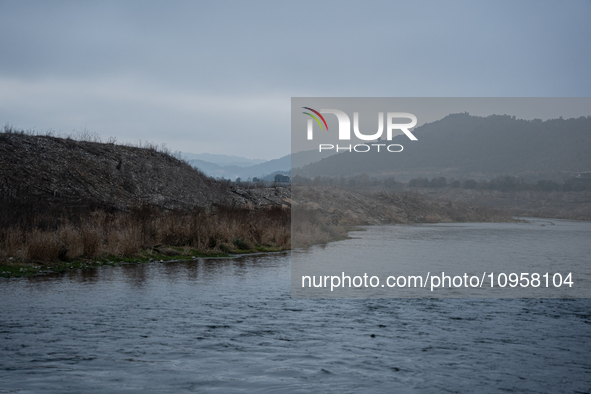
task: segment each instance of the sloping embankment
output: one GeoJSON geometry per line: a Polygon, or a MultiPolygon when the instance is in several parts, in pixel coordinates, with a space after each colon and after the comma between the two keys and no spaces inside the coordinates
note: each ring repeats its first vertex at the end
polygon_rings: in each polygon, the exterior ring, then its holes
{"type": "Polygon", "coordinates": [[[516,216],[524,216],[578,220],[591,220],[591,191],[572,191],[568,192],[556,191],[504,191],[471,189],[429,188],[411,189],[411,190],[439,201],[451,201],[455,203],[487,207],[505,211],[516,216]]]}
{"type": "Polygon", "coordinates": [[[345,237],[347,231],[351,226],[362,225],[406,223],[469,222],[497,222],[514,221],[506,212],[490,208],[483,208],[469,204],[437,201],[416,194],[402,193],[386,193],[364,194],[350,192],[335,188],[316,186],[300,186],[292,188],[292,247],[306,246],[345,237]]]}
{"type": "Polygon", "coordinates": [[[503,211],[460,202],[438,201],[414,193],[381,193],[365,194],[350,192],[335,188],[323,187],[293,186],[292,191],[292,205],[294,210],[301,209],[312,211],[334,223],[353,225],[396,223],[425,223],[448,222],[489,222],[508,221],[512,218],[503,211]]]}
{"type": "Polygon", "coordinates": [[[46,136],[36,136],[19,133],[0,133],[0,197],[4,202],[30,206],[33,210],[54,213],[61,210],[84,212],[98,208],[109,211],[129,211],[134,208],[145,206],[168,210],[183,210],[197,208],[208,209],[214,206],[243,206],[256,207],[272,205],[282,205],[284,199],[289,198],[289,189],[284,188],[268,189],[241,189],[229,183],[208,177],[188,164],[164,152],[151,148],[142,148],[104,143],[89,142],[46,136]]]}

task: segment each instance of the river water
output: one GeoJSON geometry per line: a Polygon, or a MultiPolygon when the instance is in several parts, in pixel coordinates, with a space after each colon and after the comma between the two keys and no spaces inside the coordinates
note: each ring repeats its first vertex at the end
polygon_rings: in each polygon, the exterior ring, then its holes
{"type": "Polygon", "coordinates": [[[292,256],[292,297],[337,298],[420,297],[473,298],[591,298],[591,223],[574,221],[531,219],[516,223],[462,223],[380,226],[367,226],[350,233],[351,239],[344,242],[334,242],[321,247],[294,252],[292,256]]]}
{"type": "MultiPolygon", "coordinates": [[[[0,393],[98,393],[201,392],[240,393],[248,392],[421,393],[459,392],[588,393],[591,389],[591,299],[299,299],[291,298],[289,253],[175,263],[158,263],[99,268],[38,277],[0,280],[0,393]]],[[[322,253],[325,248],[316,247],[302,253],[322,253]]],[[[583,233],[590,223],[580,223],[583,233]]],[[[408,226],[409,235],[418,230],[408,226]]]]}

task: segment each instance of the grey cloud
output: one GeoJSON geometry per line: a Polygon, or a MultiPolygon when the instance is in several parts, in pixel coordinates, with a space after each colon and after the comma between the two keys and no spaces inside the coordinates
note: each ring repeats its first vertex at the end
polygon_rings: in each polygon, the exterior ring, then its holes
{"type": "Polygon", "coordinates": [[[512,2],[411,2],[276,1],[157,2],[1,1],[0,6],[0,121],[26,127],[65,129],[84,127],[82,123],[102,134],[130,140],[139,136],[168,139],[170,147],[186,151],[188,143],[195,152],[202,147],[221,153],[270,158],[289,153],[289,108],[291,96],[587,96],[591,90],[588,74],[591,58],[585,39],[591,32],[587,19],[591,6],[588,2],[555,3],[534,1],[512,2]]]}

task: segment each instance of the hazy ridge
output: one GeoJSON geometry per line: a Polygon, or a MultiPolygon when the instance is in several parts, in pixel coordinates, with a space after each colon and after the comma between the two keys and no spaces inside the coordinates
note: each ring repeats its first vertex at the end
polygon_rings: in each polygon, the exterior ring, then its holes
{"type": "Polygon", "coordinates": [[[319,176],[352,176],[364,173],[374,176],[393,176],[398,180],[407,181],[412,178],[440,176],[460,178],[491,178],[502,175],[522,176],[527,179],[548,179],[561,180],[578,172],[591,171],[591,156],[588,151],[591,146],[591,116],[569,119],[536,120],[528,121],[505,115],[493,115],[484,118],[462,113],[449,115],[442,119],[419,127],[414,132],[419,141],[410,141],[406,136],[395,136],[391,142],[405,146],[402,153],[345,153],[332,156],[294,171],[294,175],[310,177],[319,176]]]}

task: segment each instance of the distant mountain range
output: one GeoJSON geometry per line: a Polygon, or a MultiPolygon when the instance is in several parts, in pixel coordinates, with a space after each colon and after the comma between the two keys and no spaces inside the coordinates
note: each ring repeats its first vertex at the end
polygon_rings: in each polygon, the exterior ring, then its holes
{"type": "Polygon", "coordinates": [[[486,117],[472,116],[466,113],[448,115],[442,119],[416,128],[413,132],[419,141],[411,141],[404,135],[394,137],[391,143],[404,145],[403,153],[377,153],[321,152],[311,151],[299,152],[269,161],[224,155],[182,153],[189,163],[211,177],[248,180],[255,177],[270,179],[276,174],[304,176],[310,178],[317,176],[344,177],[365,174],[380,177],[394,177],[401,182],[420,177],[433,177],[489,179],[502,175],[520,176],[527,180],[550,179],[560,181],[576,172],[591,171],[591,117],[582,117],[575,119],[523,120],[507,115],[494,115],[486,117]]]}
{"type": "Polygon", "coordinates": [[[198,160],[204,162],[215,164],[222,166],[231,166],[246,167],[255,165],[263,163],[268,160],[262,159],[250,159],[242,157],[231,155],[218,154],[202,153],[198,154],[183,152],[180,153],[187,161],[194,160],[198,160]]]}
{"type": "Polygon", "coordinates": [[[443,119],[418,127],[413,132],[419,141],[411,141],[404,135],[394,137],[390,143],[401,144],[405,149],[399,153],[354,153],[344,152],[294,170],[292,175],[299,175],[311,178],[319,175],[333,177],[358,175],[365,173],[371,176],[392,176],[401,182],[417,177],[490,178],[501,175],[521,176],[526,179],[547,179],[562,180],[576,172],[591,171],[591,116],[570,119],[534,120],[530,121],[517,119],[513,116],[499,115],[479,117],[464,113],[448,115],[443,119]]]}
{"type": "Polygon", "coordinates": [[[301,167],[327,157],[334,154],[334,152],[324,152],[321,154],[313,151],[311,152],[298,152],[294,154],[286,155],[280,158],[267,161],[256,160],[235,156],[203,154],[197,154],[183,153],[183,155],[190,165],[202,171],[206,174],[215,178],[224,178],[234,180],[238,178],[245,180],[257,177],[262,179],[266,177],[269,178],[278,173],[285,175],[289,175],[292,167],[292,161],[294,167],[301,167]],[[242,164],[250,162],[259,162],[248,165],[242,164]]]}

